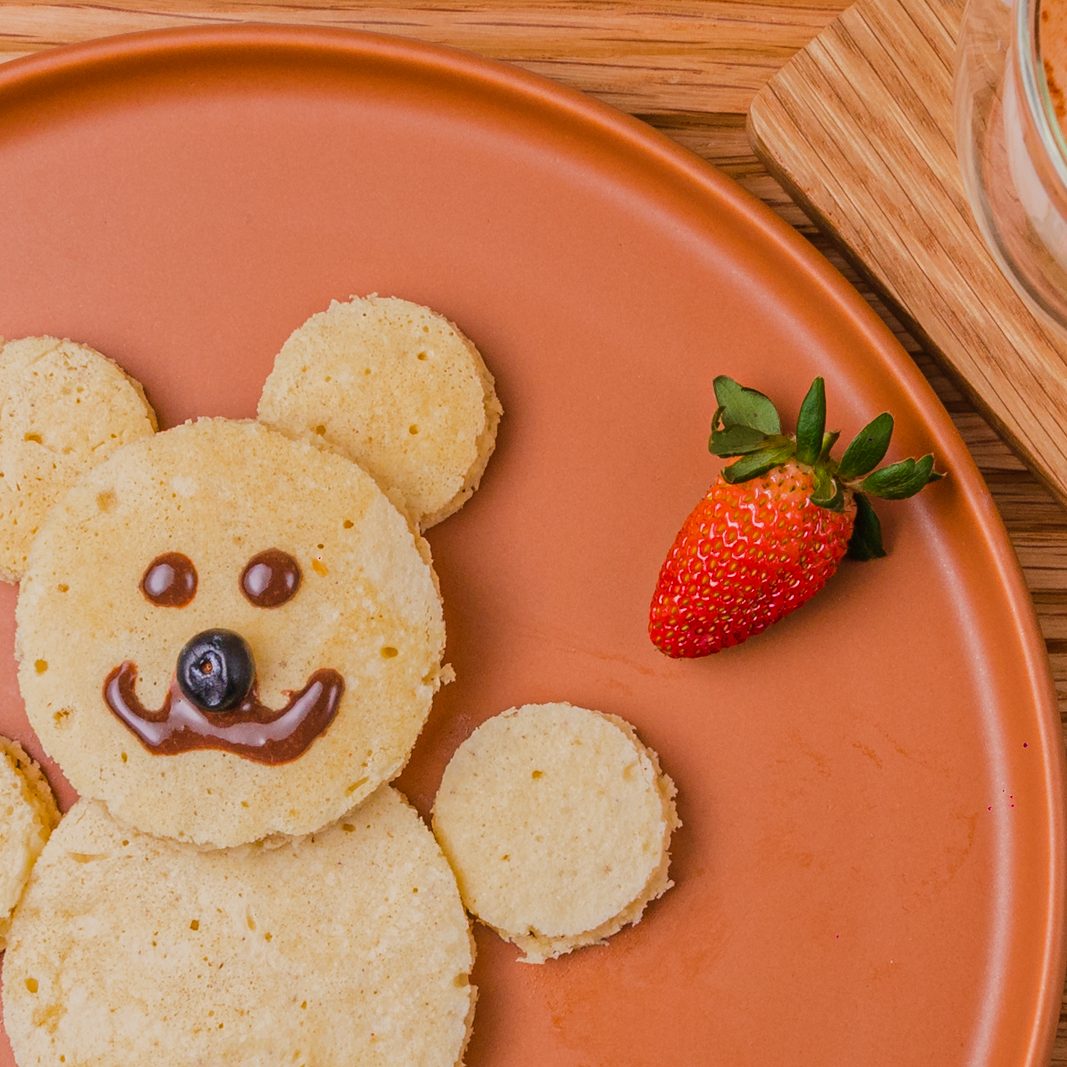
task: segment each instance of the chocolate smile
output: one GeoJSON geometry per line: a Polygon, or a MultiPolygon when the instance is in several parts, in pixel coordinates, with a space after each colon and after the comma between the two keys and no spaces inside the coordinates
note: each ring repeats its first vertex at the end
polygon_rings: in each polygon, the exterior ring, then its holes
{"type": "Polygon", "coordinates": [[[272,709],[259,702],[254,684],[244,699],[231,709],[206,714],[185,695],[175,678],[171,683],[161,708],[155,711],[144,708],[136,694],[137,667],[127,660],[108,674],[103,687],[104,700],[113,713],[134,733],[148,750],[159,755],[173,755],[197,749],[221,749],[264,764],[287,763],[301,756],[334,719],[345,685],[340,673],[329,668],[315,671],[301,690],[290,693],[290,699],[281,710],[272,709]]]}

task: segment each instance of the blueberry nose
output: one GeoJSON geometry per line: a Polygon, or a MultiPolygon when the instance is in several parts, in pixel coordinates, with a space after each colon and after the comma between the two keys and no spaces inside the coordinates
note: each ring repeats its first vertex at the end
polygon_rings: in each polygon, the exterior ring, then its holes
{"type": "Polygon", "coordinates": [[[255,672],[254,660],[250,648],[239,634],[223,629],[210,629],[197,634],[182,649],[178,658],[176,675],[181,692],[202,711],[220,712],[233,708],[246,698],[253,684],[255,672]]]}

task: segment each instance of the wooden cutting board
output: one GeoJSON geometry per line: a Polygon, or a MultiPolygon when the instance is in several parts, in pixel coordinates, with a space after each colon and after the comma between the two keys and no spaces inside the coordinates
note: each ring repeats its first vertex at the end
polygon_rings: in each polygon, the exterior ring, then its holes
{"type": "Polygon", "coordinates": [[[866,272],[959,380],[972,399],[1062,500],[1067,501],[1067,339],[1034,315],[1001,274],[974,224],[963,190],[954,147],[952,88],[953,64],[963,5],[962,0],[859,0],[790,61],[756,96],[748,117],[749,134],[758,153],[815,220],[842,243],[847,254],[866,272]]]}

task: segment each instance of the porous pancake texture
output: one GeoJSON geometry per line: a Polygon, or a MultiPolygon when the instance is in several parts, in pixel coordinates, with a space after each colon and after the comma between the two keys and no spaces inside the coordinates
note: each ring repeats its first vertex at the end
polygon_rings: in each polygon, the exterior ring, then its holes
{"type": "Polygon", "coordinates": [[[16,582],[24,571],[28,549],[52,504],[87,470],[120,445],[153,434],[157,423],[140,385],[124,373],[116,364],[87,345],[44,335],[0,342],[0,578],[16,582]]]}
{"type": "Polygon", "coordinates": [[[116,817],[143,831],[207,846],[233,846],[277,833],[308,834],[342,815],[403,769],[441,678],[444,629],[441,602],[427,546],[367,473],[342,456],[252,423],[211,419],[190,423],[126,446],[87,474],[51,512],[33,546],[18,602],[16,647],[20,687],[39,739],[82,796],[103,800],[116,817]],[[136,670],[135,697],[148,713],[163,709],[182,647],[196,635],[212,629],[230,630],[244,639],[254,657],[257,698],[272,712],[285,706],[321,670],[337,671],[345,685],[332,722],[297,756],[276,764],[213,748],[162,754],[142,741],[105,700],[105,682],[126,662],[136,670]],[[291,598],[271,608],[252,602],[242,589],[242,577],[251,560],[269,549],[285,553],[299,565],[300,582],[291,598]],[[182,606],[155,603],[140,588],[155,559],[177,552],[196,568],[195,596],[182,606]]]}
{"type": "Polygon", "coordinates": [[[4,949],[12,912],[20,900],[34,864],[58,821],[59,815],[52,792],[40,769],[17,742],[0,737],[0,952],[4,949]]]}
{"type": "Polygon", "coordinates": [[[446,768],[434,807],[433,828],[456,873],[465,905],[475,916],[524,950],[526,962],[538,963],[585,945],[597,943],[623,927],[639,921],[647,904],[663,894],[672,884],[668,876],[670,838],[679,823],[674,804],[675,786],[660,768],[656,754],[641,743],[631,726],[616,717],[563,703],[517,707],[485,721],[459,748],[446,768]]]}
{"type": "Polygon", "coordinates": [[[323,442],[356,460],[402,502],[413,519],[424,529],[456,511],[476,489],[492,452],[501,411],[492,377],[474,344],[442,315],[406,300],[373,296],[334,303],[310,318],[290,336],[279,353],[260,400],[259,419],[293,435],[323,442]]]}
{"type": "Polygon", "coordinates": [[[14,924],[4,964],[4,1022],[20,1067],[129,1067],[225,1064],[229,1067],[452,1067],[461,1061],[473,1014],[472,941],[454,879],[430,832],[400,794],[385,786],[352,815],[318,834],[263,848],[202,851],[123,828],[97,803],[80,801],[62,823],[38,864],[14,924]]]}

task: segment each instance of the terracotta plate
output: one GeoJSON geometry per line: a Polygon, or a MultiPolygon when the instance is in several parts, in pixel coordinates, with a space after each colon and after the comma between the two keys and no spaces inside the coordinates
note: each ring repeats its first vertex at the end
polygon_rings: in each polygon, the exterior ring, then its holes
{"type": "MultiPolygon", "coordinates": [[[[402,783],[426,812],[447,756],[483,717],[517,703],[566,698],[630,718],[678,781],[684,828],[677,838],[674,891],[612,943],[539,968],[517,965],[514,950],[478,932],[480,1001],[469,1061],[475,1067],[531,1065],[1038,1064],[1049,1050],[1063,981],[1061,732],[1035,620],[996,510],[950,422],[920,375],[858,296],[794,233],[723,177],[637,122],[527,74],[443,50],[350,33],[247,27],[134,36],[51,53],[0,69],[0,335],[59,333],[92,342],[142,380],[167,426],[197,414],[250,416],[276,349],[308,314],[349,293],[401,294],[444,311],[479,343],[498,381],[507,416],[484,487],[461,514],[433,531],[459,681],[442,695],[402,783]],[[850,433],[884,407],[899,417],[895,456],[933,449],[952,476],[913,502],[883,507],[890,557],[874,564],[847,564],[823,596],[755,642],[702,662],[668,662],[647,643],[644,616],[663,552],[716,467],[705,451],[713,375],[725,371],[794,409],[814,374],[826,376],[833,424],[850,433]]],[[[10,589],[2,599],[1,727],[31,743],[13,678],[10,589]]]]}

